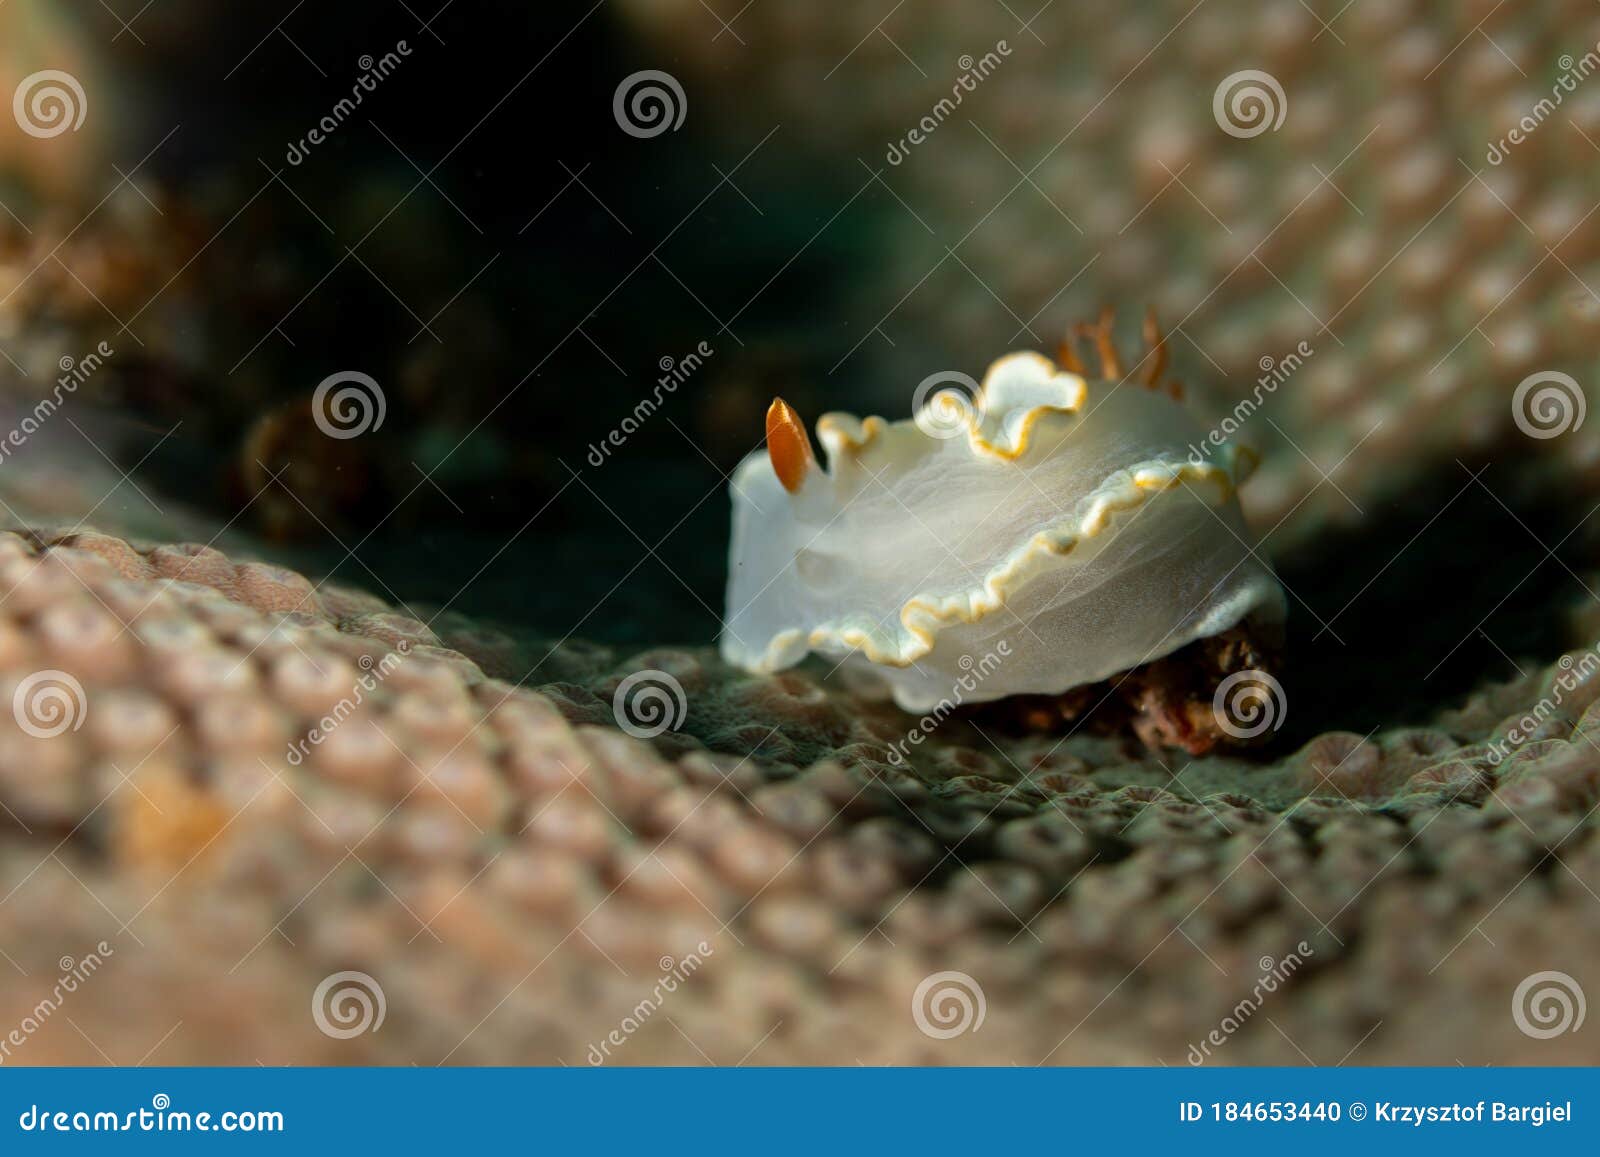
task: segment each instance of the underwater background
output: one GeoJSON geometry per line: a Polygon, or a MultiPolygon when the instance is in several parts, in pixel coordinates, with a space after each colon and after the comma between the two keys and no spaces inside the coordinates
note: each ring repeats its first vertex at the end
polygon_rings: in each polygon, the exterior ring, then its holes
{"type": "Polygon", "coordinates": [[[1435,2],[601,0],[546,4],[10,0],[0,10],[0,352],[0,693],[0,947],[17,980],[0,988],[0,1033],[91,955],[124,980],[71,991],[73,1029],[35,1017],[16,1063],[871,1063],[1564,1063],[1593,1057],[1581,1010],[1597,983],[1600,666],[1600,423],[1584,420],[1600,364],[1600,14],[1592,0],[1435,2]],[[720,660],[732,471],[764,442],[767,405],[907,418],[920,383],[1060,342],[1109,306],[1129,350],[1151,308],[1197,420],[1255,447],[1262,462],[1238,495],[1258,553],[1289,598],[1279,698],[1261,745],[1192,757],[1087,728],[1021,735],[961,716],[942,721],[908,768],[885,755],[916,721],[833,676],[828,661],[757,677],[720,660]],[[642,672],[668,687],[644,720],[619,706],[642,672]]]}

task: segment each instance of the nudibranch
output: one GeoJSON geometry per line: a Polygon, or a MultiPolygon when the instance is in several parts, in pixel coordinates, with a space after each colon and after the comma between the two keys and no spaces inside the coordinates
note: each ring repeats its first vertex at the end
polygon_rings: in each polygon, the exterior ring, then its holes
{"type": "MultiPolygon", "coordinates": [[[[816,424],[827,465],[819,464],[799,416],[779,399],[767,414],[767,447],[748,456],[732,475],[733,527],[722,654],[730,663],[758,674],[788,669],[812,651],[872,676],[910,713],[1013,697],[1056,696],[1138,670],[1201,642],[1246,638],[1219,663],[1249,661],[1259,652],[1247,640],[1277,635],[1285,613],[1283,589],[1253,548],[1235,494],[1256,460],[1247,448],[1223,443],[1209,459],[1189,450],[1207,438],[1176,387],[1160,387],[1166,351],[1157,331],[1140,378],[1123,377],[1106,318],[1087,331],[1098,347],[1101,376],[1090,380],[1072,342],[1064,343],[1057,362],[1032,351],[1001,357],[971,393],[946,388],[921,399],[908,421],[828,413],[816,424]]],[[[1212,742],[1181,723],[1156,725],[1155,739],[1202,750],[1212,742]]]]}

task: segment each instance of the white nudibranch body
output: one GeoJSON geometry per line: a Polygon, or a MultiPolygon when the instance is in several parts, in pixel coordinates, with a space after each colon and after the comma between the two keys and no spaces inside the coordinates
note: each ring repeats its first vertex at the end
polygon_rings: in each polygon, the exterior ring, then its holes
{"type": "Polygon", "coordinates": [[[776,445],[748,456],[732,476],[733,525],[723,657],[757,674],[783,670],[816,651],[879,677],[903,709],[922,713],[953,697],[972,703],[1021,694],[1052,694],[1103,680],[1252,619],[1277,623],[1285,613],[1284,595],[1271,570],[1253,554],[1234,490],[1255,464],[1249,451],[1224,445],[1210,461],[1190,461],[1188,449],[1205,435],[1183,403],[1135,382],[1087,381],[1036,353],[1019,353],[995,362],[974,399],[947,390],[931,397],[914,418],[896,422],[828,413],[816,424],[828,466],[818,467],[807,446],[784,457],[776,445]],[[981,682],[969,674],[979,656],[1005,655],[984,665],[981,682]]]}

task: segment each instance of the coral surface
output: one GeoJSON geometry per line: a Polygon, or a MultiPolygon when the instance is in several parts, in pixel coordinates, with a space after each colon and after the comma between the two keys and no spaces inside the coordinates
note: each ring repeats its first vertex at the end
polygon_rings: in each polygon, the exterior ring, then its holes
{"type": "Polygon", "coordinates": [[[82,693],[58,715],[0,726],[0,944],[18,981],[0,986],[0,1023],[23,1023],[58,972],[104,941],[103,982],[83,986],[8,1058],[13,1062],[786,1063],[1566,1062],[1586,1058],[1580,1036],[1533,1039],[1511,1017],[1513,989],[1531,972],[1558,968],[1595,990],[1600,943],[1590,882],[1600,876],[1593,812],[1600,797],[1600,684],[1583,661],[1484,692],[1427,728],[1324,735],[1273,762],[1214,757],[1163,765],[1113,739],[1006,738],[952,718],[899,769],[884,757],[913,721],[799,671],[764,679],[729,670],[707,649],[622,654],[589,645],[540,646],[442,616],[433,626],[370,597],[197,546],[143,546],[81,530],[0,537],[0,691],[7,700],[36,671],[71,677],[82,693]],[[344,1039],[319,1030],[312,1001],[320,982],[342,971],[362,971],[382,987],[382,1029],[344,1039]],[[617,688],[640,669],[669,674],[684,689],[688,710],[649,743],[618,730],[617,688]],[[925,981],[958,972],[984,1001],[981,1028],[944,1036],[925,981]],[[659,982],[697,962],[664,998],[659,982]]]}

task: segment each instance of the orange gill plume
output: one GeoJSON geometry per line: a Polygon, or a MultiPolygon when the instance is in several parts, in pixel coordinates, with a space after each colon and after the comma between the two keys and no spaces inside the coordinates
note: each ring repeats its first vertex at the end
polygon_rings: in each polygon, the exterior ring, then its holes
{"type": "MultiPolygon", "coordinates": [[[[1124,373],[1120,356],[1117,351],[1113,332],[1115,313],[1111,307],[1106,307],[1096,322],[1081,322],[1071,326],[1058,346],[1057,359],[1062,368],[1085,377],[1091,376],[1086,359],[1080,356],[1078,347],[1080,339],[1089,338],[1098,361],[1100,379],[1119,380],[1124,373]]],[[[1162,377],[1169,364],[1169,355],[1165,338],[1152,308],[1147,308],[1143,323],[1142,332],[1147,351],[1134,368],[1143,367],[1138,378],[1146,388],[1165,392],[1181,402],[1184,392],[1181,383],[1173,381],[1163,383],[1162,377]]]]}

